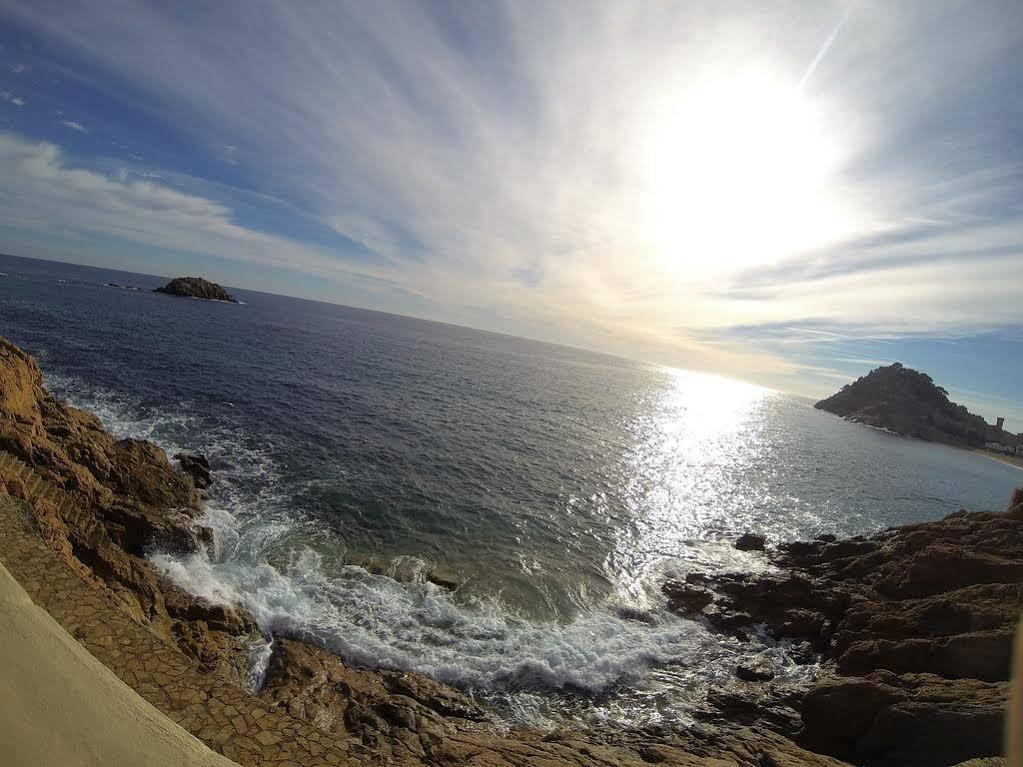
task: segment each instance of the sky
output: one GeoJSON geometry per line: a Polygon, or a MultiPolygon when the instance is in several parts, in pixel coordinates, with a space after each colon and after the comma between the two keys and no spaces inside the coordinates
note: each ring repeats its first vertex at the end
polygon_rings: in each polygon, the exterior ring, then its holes
{"type": "Polygon", "coordinates": [[[925,371],[973,410],[1023,432],[1023,66],[1023,5],[1016,0],[869,2],[501,1],[459,2],[163,2],[4,0],[0,4],[0,252],[164,275],[201,274],[223,284],[386,311],[567,344],[677,367],[715,372],[810,396],[823,396],[872,368],[897,360],[925,371]]]}

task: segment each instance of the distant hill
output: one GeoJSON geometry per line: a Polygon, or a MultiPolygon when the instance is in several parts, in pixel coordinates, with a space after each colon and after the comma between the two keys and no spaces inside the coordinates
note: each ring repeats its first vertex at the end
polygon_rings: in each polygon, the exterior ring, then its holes
{"type": "Polygon", "coordinates": [[[830,397],[816,403],[814,407],[842,416],[848,420],[886,429],[910,437],[956,445],[978,447],[991,440],[1013,446],[1018,442],[1016,436],[990,425],[980,416],[973,414],[964,406],[950,401],[946,390],[936,385],[929,375],[895,363],[888,366],[876,368],[830,397]]]}

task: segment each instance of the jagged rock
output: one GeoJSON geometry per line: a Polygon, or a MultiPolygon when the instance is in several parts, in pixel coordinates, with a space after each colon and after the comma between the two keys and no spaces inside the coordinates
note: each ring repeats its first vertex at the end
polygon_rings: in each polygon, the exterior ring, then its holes
{"type": "Polygon", "coordinates": [[[670,580],[662,584],[662,591],[667,598],[669,608],[685,615],[698,613],[714,601],[714,594],[705,588],[689,583],[670,580]]]}
{"type": "Polygon", "coordinates": [[[720,630],[730,633],[747,626],[765,624],[769,632],[777,638],[790,638],[810,641],[819,651],[827,644],[835,621],[846,605],[846,596],[827,584],[812,581],[801,574],[791,573],[783,576],[750,576],[739,574],[722,574],[711,578],[710,590],[717,593],[712,606],[704,611],[709,621],[720,630]]]}
{"type": "Polygon", "coordinates": [[[165,603],[169,615],[176,619],[192,621],[202,621],[214,630],[221,631],[234,635],[248,635],[258,631],[258,627],[253,615],[239,605],[227,605],[211,602],[205,598],[190,594],[176,587],[170,586],[166,590],[165,603]]]}
{"type": "Polygon", "coordinates": [[[803,691],[780,685],[742,685],[710,690],[707,696],[707,702],[713,709],[709,711],[697,711],[697,717],[703,721],[739,723],[745,726],[760,725],[793,738],[803,725],[798,711],[803,691]]]}
{"type": "Polygon", "coordinates": [[[646,623],[652,625],[657,622],[657,617],[653,611],[636,607],[631,605],[621,605],[616,608],[616,615],[621,619],[646,623]]]}
{"type": "Polygon", "coordinates": [[[414,700],[426,708],[446,717],[452,717],[469,721],[484,721],[488,719],[486,713],[462,693],[421,674],[383,671],[381,675],[385,687],[392,693],[414,700]]]}
{"type": "Polygon", "coordinates": [[[441,569],[434,568],[427,571],[425,578],[428,582],[445,589],[452,591],[457,590],[460,584],[457,574],[441,569]]]}
{"type": "Polygon", "coordinates": [[[173,632],[179,649],[187,656],[195,660],[205,672],[219,675],[227,679],[237,686],[244,687],[249,673],[249,655],[244,640],[248,638],[215,629],[202,620],[174,621],[173,632]]]}
{"type": "Polygon", "coordinates": [[[1023,487],[1015,489],[1010,500],[1009,508],[1007,514],[1010,518],[1018,520],[1023,520],[1023,487]]]}
{"type": "Polygon", "coordinates": [[[195,487],[199,489],[206,489],[212,484],[213,480],[211,468],[208,459],[204,456],[200,454],[182,453],[175,453],[174,458],[180,462],[182,470],[187,474],[192,477],[195,487]]]}
{"type": "Polygon", "coordinates": [[[113,465],[110,479],[116,493],[153,506],[178,509],[195,514],[199,507],[199,502],[194,487],[185,474],[173,467],[164,451],[151,442],[131,439],[117,441],[112,460],[113,465]]]}
{"type": "Polygon", "coordinates": [[[749,682],[757,682],[768,681],[774,678],[775,674],[770,668],[761,663],[742,663],[737,666],[735,673],[737,678],[749,682]]]}
{"type": "MultiPolygon", "coordinates": [[[[710,625],[730,634],[748,624],[763,624],[774,637],[802,637],[812,642],[839,674],[826,678],[808,693],[801,707],[804,729],[799,743],[813,750],[871,765],[943,765],[998,754],[1014,628],[1023,606],[1023,494],[1017,490],[1006,513],[954,513],[941,520],[888,530],[868,538],[798,542],[780,545],[771,560],[783,573],[763,575],[723,574],[686,578],[713,595],[713,602],[702,609],[710,625]]],[[[757,698],[733,691],[730,698],[716,693],[712,699],[746,710],[745,721],[756,717],[757,698]]]]}
{"type": "Polygon", "coordinates": [[[396,742],[418,754],[425,754],[435,739],[455,733],[455,721],[480,722],[488,719],[483,711],[461,693],[418,674],[409,673],[361,671],[347,667],[338,657],[327,651],[288,638],[276,638],[261,696],[329,732],[347,733],[385,756],[392,755],[396,742]]]}
{"type": "Polygon", "coordinates": [[[897,675],[879,670],[862,678],[836,678],[819,685],[808,693],[804,701],[802,717],[804,728],[798,742],[810,749],[859,763],[907,766],[952,765],[965,759],[1000,755],[1002,747],[1002,733],[1007,687],[1006,683],[989,683],[971,679],[947,680],[932,674],[897,675]]]}
{"type": "Polygon", "coordinates": [[[94,415],[59,402],[46,391],[37,362],[8,340],[0,338],[0,450],[6,450],[31,468],[52,492],[66,494],[67,502],[59,505],[15,475],[3,481],[10,494],[28,500],[42,539],[85,579],[105,585],[124,612],[209,666],[238,670],[243,663],[236,636],[249,636],[255,628],[251,619],[235,621],[215,607],[190,614],[167,609],[169,594],[180,601],[180,595],[143,557],[153,548],[182,553],[211,545],[210,531],[194,523],[201,507],[192,479],[172,465],[164,451],[152,443],[139,440],[116,440],[94,415]]]}
{"type": "Polygon", "coordinates": [[[764,551],[766,540],[764,536],[747,532],[741,535],[736,541],[735,548],[741,551],[764,551]]]}
{"type": "Polygon", "coordinates": [[[913,673],[932,672],[947,678],[972,678],[987,681],[1005,680],[1009,677],[1011,660],[1013,631],[1007,628],[995,631],[960,634],[936,638],[915,638],[894,640],[882,639],[864,639],[852,643],[838,659],[838,666],[843,673],[855,674],[868,672],[877,669],[885,669],[899,673],[913,673]]]}
{"type": "Polygon", "coordinates": [[[222,286],[198,277],[180,277],[172,279],[167,285],[155,289],[155,292],[178,296],[231,302],[238,303],[222,286]]]}

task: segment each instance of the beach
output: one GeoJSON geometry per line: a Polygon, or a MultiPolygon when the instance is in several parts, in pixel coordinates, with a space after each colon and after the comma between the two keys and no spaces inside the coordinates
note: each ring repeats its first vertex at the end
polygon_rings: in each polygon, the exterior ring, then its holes
{"type": "Polygon", "coordinates": [[[972,451],[978,453],[992,459],[1018,468],[1023,469],[1023,457],[1017,456],[1012,456],[1002,453],[995,452],[984,449],[977,448],[972,451]]]}

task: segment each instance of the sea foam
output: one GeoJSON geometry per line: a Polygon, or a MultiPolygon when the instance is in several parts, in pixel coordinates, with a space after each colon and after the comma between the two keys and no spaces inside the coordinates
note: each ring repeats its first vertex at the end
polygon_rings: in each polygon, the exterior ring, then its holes
{"type": "MultiPolygon", "coordinates": [[[[269,452],[255,448],[243,435],[226,430],[208,431],[182,412],[147,409],[114,393],[90,389],[74,379],[48,375],[47,382],[58,395],[97,414],[114,434],[154,440],[170,453],[184,449],[202,450],[214,464],[217,479],[201,522],[216,531],[216,550],[181,556],[153,550],[149,560],[180,587],[218,603],[244,605],[254,616],[263,632],[296,637],[326,647],[353,665],[418,671],[444,682],[478,690],[575,689],[592,692],[637,679],[654,664],[695,662],[711,638],[700,625],[665,614],[652,624],[618,617],[616,604],[600,605],[566,622],[531,620],[516,613],[495,596],[466,598],[419,578],[408,583],[350,564],[326,563],[322,555],[298,542],[330,532],[309,529],[310,522],[293,519],[288,511],[289,496],[269,452]],[[189,444],[189,434],[203,434],[203,444],[189,444]]],[[[269,652],[266,647],[254,651],[253,683],[257,685],[269,652]]],[[[333,544],[343,551],[343,540],[333,544]]]]}

